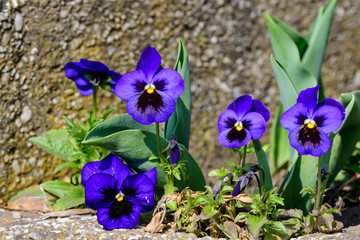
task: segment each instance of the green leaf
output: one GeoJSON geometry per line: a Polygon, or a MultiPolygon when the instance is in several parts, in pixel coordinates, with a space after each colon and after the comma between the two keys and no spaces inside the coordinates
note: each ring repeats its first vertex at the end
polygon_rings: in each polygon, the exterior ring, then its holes
{"type": "Polygon", "coordinates": [[[350,157],[354,149],[356,144],[360,138],[360,92],[358,91],[356,92],[342,94],[342,97],[338,100],[345,108],[346,116],[341,127],[337,132],[338,132],[334,139],[330,157],[329,158],[328,170],[330,174],[327,179],[327,185],[329,185],[333,180],[338,173],[344,166],[350,157]]]}
{"type": "Polygon", "coordinates": [[[175,65],[175,70],[180,73],[184,81],[184,91],[180,97],[176,101],[176,106],[175,110],[165,124],[165,138],[169,141],[173,133],[176,137],[178,142],[184,145],[188,150],[189,146],[189,142],[191,121],[191,86],[189,64],[188,55],[186,47],[182,39],[180,39],[179,43],[178,58],[175,65]]]}
{"type": "Polygon", "coordinates": [[[209,177],[213,177],[217,176],[218,177],[222,177],[226,175],[228,172],[229,174],[229,170],[228,170],[224,168],[220,169],[215,169],[210,171],[208,175],[209,177]]]}
{"type": "Polygon", "coordinates": [[[86,141],[90,141],[95,140],[112,135],[112,134],[125,130],[133,129],[137,129],[149,131],[154,133],[156,132],[156,128],[155,124],[145,125],[141,124],[136,121],[128,114],[122,114],[111,118],[105,121],[98,125],[89,132],[86,137],[86,141]]]}
{"type": "Polygon", "coordinates": [[[279,62],[272,56],[270,56],[270,60],[275,76],[280,93],[281,99],[285,110],[286,110],[290,108],[294,105],[296,104],[298,95],[299,93],[297,89],[296,89],[287,72],[279,62]]]}
{"type": "Polygon", "coordinates": [[[241,212],[235,217],[234,222],[236,223],[241,220],[246,218],[250,216],[250,213],[246,212],[241,212]]]}
{"type": "Polygon", "coordinates": [[[112,108],[108,108],[102,113],[101,114],[99,118],[100,119],[104,120],[117,108],[113,107],[112,108]]]}
{"type": "Polygon", "coordinates": [[[202,215],[203,218],[208,219],[212,217],[218,213],[218,210],[215,210],[213,206],[207,205],[209,206],[205,206],[202,211],[203,214],[202,215]]]}
{"type": "MultiPolygon", "coordinates": [[[[86,137],[83,143],[98,146],[99,146],[111,151],[126,161],[129,166],[135,170],[141,172],[145,172],[155,167],[157,168],[158,182],[163,185],[165,184],[164,173],[156,160],[148,161],[148,159],[158,154],[157,145],[157,138],[155,133],[144,130],[135,129],[129,130],[123,130],[116,132],[111,132],[108,128],[114,129],[113,125],[103,126],[105,122],[95,127],[86,137]]],[[[189,177],[180,181],[175,181],[176,186],[181,190],[188,186],[193,190],[204,190],[205,180],[200,168],[196,162],[183,145],[179,144],[182,158],[187,160],[184,168],[188,170],[189,177]]],[[[168,146],[169,142],[160,136],[161,149],[165,149],[168,146]]]]}
{"type": "MultiPolygon", "coordinates": [[[[268,163],[268,161],[266,155],[261,146],[261,144],[259,140],[253,140],[253,144],[258,161],[258,162],[260,166],[264,171],[265,177],[265,186],[266,190],[271,190],[273,187],[270,169],[268,163]]],[[[260,176],[262,179],[261,173],[260,176]]]]}
{"type": "Polygon", "coordinates": [[[315,77],[320,82],[321,67],[323,60],[331,25],[333,15],[334,11],[337,1],[335,0],[330,0],[325,7],[321,8],[318,12],[317,18],[313,23],[310,29],[309,33],[307,37],[308,44],[308,48],[306,50],[302,59],[304,65],[315,77]]]}
{"type": "Polygon", "coordinates": [[[271,19],[283,32],[287,34],[295,44],[300,55],[301,56],[302,56],[306,49],[308,44],[306,39],[299,33],[295,30],[282,21],[276,18],[265,13],[267,17],[271,18],[271,19]]]}
{"type": "Polygon", "coordinates": [[[290,235],[289,235],[287,230],[285,226],[282,222],[278,221],[272,221],[268,223],[267,223],[265,227],[265,231],[266,231],[264,238],[264,240],[270,240],[285,239],[289,239],[290,235]]]}
{"type": "Polygon", "coordinates": [[[63,197],[70,192],[76,189],[76,186],[70,183],[62,181],[56,180],[55,181],[51,181],[45,182],[39,185],[44,189],[44,190],[60,198],[63,197]]]}
{"type": "Polygon", "coordinates": [[[85,204],[85,191],[83,186],[82,185],[78,185],[71,188],[71,190],[67,191],[64,195],[57,200],[53,207],[54,211],[60,211],[72,208],[85,204]]]}
{"type": "Polygon", "coordinates": [[[246,225],[247,225],[250,232],[253,236],[253,237],[257,239],[259,237],[261,228],[268,222],[268,218],[267,220],[266,216],[258,216],[250,215],[246,220],[246,225]]]}
{"type": "Polygon", "coordinates": [[[273,172],[278,172],[282,168],[286,166],[289,162],[291,157],[291,150],[288,137],[289,133],[286,129],[282,128],[280,123],[280,119],[283,113],[284,113],[282,105],[279,105],[276,112],[274,117],[273,122],[271,129],[270,140],[271,144],[270,153],[270,166],[273,172]]]}
{"type": "Polygon", "coordinates": [[[80,165],[79,167],[79,164],[75,162],[66,162],[64,163],[63,163],[56,167],[54,171],[54,174],[60,171],[65,168],[73,168],[79,170],[83,169],[81,167],[80,165]]]}
{"type": "MultiPolygon", "coordinates": [[[[298,93],[303,90],[317,85],[317,80],[305,67],[300,60],[300,54],[296,44],[292,38],[288,34],[289,31],[285,31],[282,27],[283,25],[279,26],[275,20],[267,13],[265,13],[265,18],[268,28],[270,34],[270,38],[275,57],[278,62],[287,73],[293,85],[298,93]]],[[[293,96],[297,99],[297,94],[293,96]]],[[[285,110],[289,109],[284,106],[285,110]]],[[[283,104],[286,103],[283,99],[283,104]]],[[[282,94],[281,90],[280,92],[281,96],[282,94]]],[[[278,82],[281,80],[277,80],[278,82]]]]}
{"type": "MultiPolygon", "coordinates": [[[[9,199],[8,202],[10,202],[14,201],[19,198],[23,196],[38,196],[42,197],[44,196],[44,192],[38,187],[32,187],[34,188],[30,188],[20,191],[9,199]]],[[[46,197],[50,197],[50,195],[46,193],[46,197]]]]}
{"type": "Polygon", "coordinates": [[[51,154],[55,155],[65,160],[73,160],[72,156],[76,153],[78,153],[72,144],[66,130],[64,129],[52,129],[44,134],[43,136],[30,138],[29,141],[35,144],[41,148],[45,150],[51,154]]]}

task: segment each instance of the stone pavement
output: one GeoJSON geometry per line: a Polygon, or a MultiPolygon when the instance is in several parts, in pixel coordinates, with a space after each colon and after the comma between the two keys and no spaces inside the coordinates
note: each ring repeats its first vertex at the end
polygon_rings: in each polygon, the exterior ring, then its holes
{"type": "MultiPolygon", "coordinates": [[[[127,239],[131,240],[140,239],[197,239],[195,235],[182,232],[167,231],[164,233],[148,233],[143,231],[144,226],[129,230],[127,229],[118,229],[110,231],[103,230],[97,222],[96,216],[92,215],[79,215],[61,218],[54,218],[42,219],[40,215],[36,213],[17,211],[12,211],[0,209],[0,239],[32,239],[36,240],[43,239],[95,239],[99,240],[108,239],[127,239]]],[[[341,233],[329,234],[314,234],[298,237],[299,240],[322,239],[340,239],[353,240],[360,239],[360,225],[344,229],[341,233]]],[[[210,237],[204,237],[200,239],[214,239],[210,237]]]]}

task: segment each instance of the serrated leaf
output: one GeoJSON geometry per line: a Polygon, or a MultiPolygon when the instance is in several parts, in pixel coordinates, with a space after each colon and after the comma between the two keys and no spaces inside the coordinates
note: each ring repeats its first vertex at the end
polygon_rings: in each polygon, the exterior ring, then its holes
{"type": "Polygon", "coordinates": [[[191,122],[191,86],[189,64],[188,55],[186,47],[182,39],[180,39],[179,42],[178,58],[175,65],[175,70],[180,73],[184,81],[184,91],[180,97],[176,101],[176,105],[175,110],[166,122],[165,125],[165,138],[169,141],[173,133],[176,137],[178,142],[184,145],[188,150],[189,146],[189,142],[191,122]]]}
{"type": "Polygon", "coordinates": [[[230,172],[227,169],[223,168],[221,169],[215,169],[210,171],[208,175],[209,177],[213,177],[217,176],[218,177],[222,177],[226,175],[226,174],[230,172]]]}
{"type": "Polygon", "coordinates": [[[44,189],[44,190],[50,193],[59,198],[63,197],[70,192],[75,190],[76,188],[76,186],[70,183],[64,181],[54,180],[56,181],[51,181],[45,182],[39,185],[44,189]]]}
{"type": "Polygon", "coordinates": [[[266,224],[265,228],[266,234],[265,232],[264,240],[276,240],[280,239],[283,240],[291,238],[285,226],[282,222],[278,221],[270,221],[270,222],[266,224]]]}
{"type": "Polygon", "coordinates": [[[73,168],[79,170],[83,169],[79,166],[79,164],[75,162],[66,162],[64,163],[63,163],[56,167],[54,171],[54,174],[60,171],[65,168],[73,168]]]}
{"type": "Polygon", "coordinates": [[[249,231],[255,239],[259,237],[261,228],[268,222],[268,218],[267,220],[266,216],[258,216],[250,215],[246,220],[246,224],[248,227],[249,231]]]}
{"type": "Polygon", "coordinates": [[[54,205],[53,208],[54,211],[60,211],[80,206],[81,205],[85,204],[85,191],[83,186],[81,185],[77,185],[79,186],[75,186],[70,190],[72,191],[67,191],[65,195],[59,198],[54,205]]]}
{"type": "Polygon", "coordinates": [[[218,213],[218,210],[215,210],[213,206],[205,206],[202,211],[202,219],[208,219],[212,217],[218,213]]]}
{"type": "Polygon", "coordinates": [[[28,140],[35,144],[39,147],[54,155],[59,157],[65,160],[72,160],[72,156],[77,153],[78,153],[72,144],[70,140],[66,130],[64,129],[52,129],[47,132],[42,136],[36,137],[32,137],[28,140]]]}

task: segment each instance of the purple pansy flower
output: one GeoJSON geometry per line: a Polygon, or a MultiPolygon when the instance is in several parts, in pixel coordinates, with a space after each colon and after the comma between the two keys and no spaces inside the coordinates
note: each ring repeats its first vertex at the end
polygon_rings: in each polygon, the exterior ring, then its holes
{"type": "Polygon", "coordinates": [[[232,192],[232,197],[234,197],[238,195],[242,192],[243,192],[245,188],[250,182],[256,173],[251,171],[249,172],[248,172],[244,175],[236,179],[233,180],[235,181],[239,181],[234,188],[232,192]]]}
{"type": "Polygon", "coordinates": [[[170,159],[172,163],[176,166],[176,164],[180,159],[180,150],[177,141],[176,137],[173,135],[172,134],[169,144],[170,159]]]}
{"type": "Polygon", "coordinates": [[[265,122],[269,120],[270,116],[269,110],[265,107],[261,101],[257,100],[252,100],[251,96],[247,95],[243,95],[230,104],[227,110],[224,111],[220,116],[218,122],[218,127],[219,131],[218,140],[220,144],[226,147],[233,148],[237,148],[241,147],[245,145],[252,139],[256,140],[262,137],[266,129],[265,122]]]}
{"type": "Polygon", "coordinates": [[[120,79],[122,75],[116,72],[111,70],[104,64],[100,62],[96,61],[92,61],[84,59],[80,59],[80,62],[70,62],[65,65],[65,73],[66,77],[74,81],[75,82],[80,93],[84,96],[88,96],[93,94],[93,86],[100,86],[106,90],[114,92],[116,82],[120,79]]]}
{"type": "Polygon", "coordinates": [[[140,217],[140,213],[152,210],[154,206],[154,188],[156,181],[156,167],[143,174],[133,174],[122,161],[116,156],[111,154],[100,161],[86,163],[81,174],[83,184],[85,188],[85,202],[87,206],[96,210],[99,223],[107,230],[118,228],[132,228],[136,226],[140,217]]]}
{"type": "Polygon", "coordinates": [[[167,121],[167,120],[175,109],[175,100],[181,95],[184,90],[184,82],[180,74],[174,70],[170,69],[163,69],[161,66],[161,57],[154,47],[148,47],[142,53],[139,61],[138,61],[136,70],[125,74],[122,77],[117,83],[115,87],[115,92],[118,97],[127,102],[126,108],[128,113],[137,121],[140,123],[148,125],[154,122],[159,123],[167,121]]]}
{"type": "Polygon", "coordinates": [[[345,108],[340,103],[333,99],[326,99],[322,102],[318,104],[318,93],[320,86],[318,85],[315,87],[306,89],[300,92],[296,104],[285,112],[281,117],[280,122],[283,127],[289,131],[289,137],[290,145],[296,149],[300,154],[305,155],[319,156],[328,151],[331,145],[331,142],[327,134],[336,131],[341,125],[345,117],[345,108]]]}

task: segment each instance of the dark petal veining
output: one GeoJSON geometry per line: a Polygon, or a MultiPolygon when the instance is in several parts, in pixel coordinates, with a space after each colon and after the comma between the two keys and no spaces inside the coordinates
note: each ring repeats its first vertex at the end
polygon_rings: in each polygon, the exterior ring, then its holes
{"type": "Polygon", "coordinates": [[[137,101],[137,110],[143,113],[149,108],[154,111],[157,112],[164,107],[164,101],[157,91],[156,90],[152,93],[151,94],[146,91],[143,92],[140,96],[137,101]]]}

